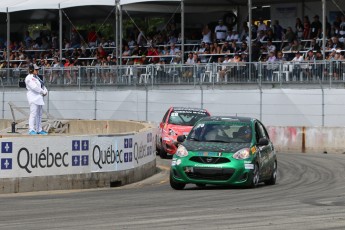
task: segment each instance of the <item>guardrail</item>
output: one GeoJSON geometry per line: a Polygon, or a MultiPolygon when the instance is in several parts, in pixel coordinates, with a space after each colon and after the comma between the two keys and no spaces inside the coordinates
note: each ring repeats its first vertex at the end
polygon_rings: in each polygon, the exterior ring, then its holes
{"type": "MultiPolygon", "coordinates": [[[[44,80],[47,85],[83,86],[94,85],[140,85],[173,84],[219,84],[242,83],[278,83],[282,84],[289,83],[325,83],[330,84],[338,82],[345,83],[345,61],[314,61],[312,62],[255,62],[251,63],[247,62],[213,63],[201,63],[189,65],[185,64],[158,64],[140,65],[86,66],[60,67],[42,67],[39,73],[43,76],[44,80]]],[[[27,68],[2,68],[0,71],[0,83],[4,86],[18,86],[19,81],[27,75],[27,68]]]]}

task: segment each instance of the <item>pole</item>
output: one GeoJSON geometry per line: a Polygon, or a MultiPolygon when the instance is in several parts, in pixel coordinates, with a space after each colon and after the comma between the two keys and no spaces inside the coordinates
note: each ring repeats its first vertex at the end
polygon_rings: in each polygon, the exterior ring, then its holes
{"type": "Polygon", "coordinates": [[[322,26],[323,24],[322,28],[323,32],[322,30],[323,37],[322,35],[322,43],[323,57],[324,61],[325,59],[325,51],[326,35],[326,0],[322,0],[322,26]]]}
{"type": "Polygon", "coordinates": [[[184,31],[185,18],[184,17],[184,0],[181,0],[181,40],[182,38],[181,45],[181,63],[184,63],[184,39],[185,41],[184,36],[185,36],[184,31]]]}
{"type": "Polygon", "coordinates": [[[62,41],[62,11],[60,7],[60,3],[59,6],[59,61],[62,62],[62,48],[63,50],[62,46],[63,48],[62,41]]]}
{"type": "Polygon", "coordinates": [[[252,0],[248,0],[248,12],[249,28],[249,45],[248,43],[249,49],[249,80],[251,80],[251,76],[252,68],[251,70],[252,54],[252,0]]]}

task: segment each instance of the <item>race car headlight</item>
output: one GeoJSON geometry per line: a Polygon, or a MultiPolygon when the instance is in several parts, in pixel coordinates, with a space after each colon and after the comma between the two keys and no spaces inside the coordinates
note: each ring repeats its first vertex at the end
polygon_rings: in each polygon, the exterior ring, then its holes
{"type": "Polygon", "coordinates": [[[184,157],[188,156],[188,152],[186,148],[182,145],[179,145],[179,146],[176,152],[176,156],[180,157],[184,157]]]}
{"type": "Polygon", "coordinates": [[[177,135],[177,134],[173,129],[169,129],[169,133],[168,134],[172,136],[177,135]]]}
{"type": "Polygon", "coordinates": [[[244,148],[239,150],[234,154],[233,153],[233,158],[240,160],[241,159],[246,159],[250,157],[250,149],[248,148],[244,148]]]}

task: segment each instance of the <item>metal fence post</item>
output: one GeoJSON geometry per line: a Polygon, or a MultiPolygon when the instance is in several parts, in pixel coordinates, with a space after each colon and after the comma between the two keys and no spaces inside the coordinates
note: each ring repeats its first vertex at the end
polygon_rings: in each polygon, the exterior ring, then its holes
{"type": "Polygon", "coordinates": [[[148,88],[145,84],[146,96],[146,104],[145,107],[146,105],[145,111],[146,109],[145,114],[145,121],[148,121],[148,88]]]}

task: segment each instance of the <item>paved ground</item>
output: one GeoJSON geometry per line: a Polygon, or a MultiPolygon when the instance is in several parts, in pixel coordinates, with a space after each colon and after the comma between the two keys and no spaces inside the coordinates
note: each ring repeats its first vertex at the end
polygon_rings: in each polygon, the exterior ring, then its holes
{"type": "Polygon", "coordinates": [[[269,229],[314,229],[345,229],[345,155],[317,154],[278,154],[278,184],[271,186],[261,186],[255,189],[237,189],[211,186],[201,189],[189,184],[184,191],[176,191],[171,189],[168,182],[168,168],[170,160],[156,159],[162,171],[158,174],[144,181],[119,188],[70,191],[60,191],[33,193],[0,195],[0,229],[71,229],[75,230],[96,229],[269,229]]]}

